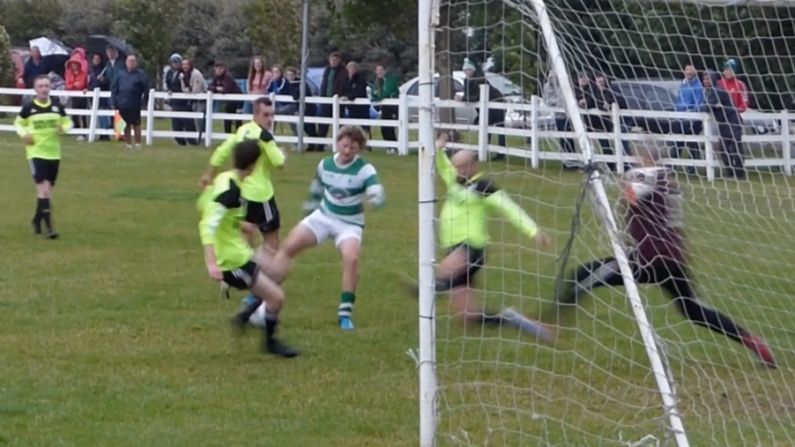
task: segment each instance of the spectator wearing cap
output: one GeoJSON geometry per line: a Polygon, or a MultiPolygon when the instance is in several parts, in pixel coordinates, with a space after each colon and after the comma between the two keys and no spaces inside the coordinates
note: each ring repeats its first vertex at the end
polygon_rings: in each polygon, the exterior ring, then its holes
{"type": "MultiPolygon", "coordinates": [[[[680,112],[699,112],[704,102],[704,95],[703,86],[696,72],[695,67],[689,63],[684,66],[684,77],[679,87],[675,104],[675,111],[680,112]]],[[[672,123],[671,133],[685,135],[699,135],[703,130],[703,121],[696,119],[681,119],[672,123]]],[[[699,144],[696,142],[691,142],[685,143],[678,140],[675,144],[675,151],[672,155],[676,158],[681,157],[683,148],[687,146],[691,159],[701,159],[699,144]]],[[[692,174],[696,172],[695,167],[689,166],[686,171],[692,174]]]]}
{"type": "MultiPolygon", "coordinates": [[[[469,103],[476,103],[480,101],[480,85],[489,85],[489,102],[498,102],[502,101],[502,94],[496,89],[486,82],[485,77],[475,77],[476,67],[469,59],[465,59],[462,69],[465,75],[462,101],[469,103]]],[[[505,109],[497,109],[489,108],[486,119],[488,127],[504,127],[505,121],[505,109]]],[[[507,147],[505,133],[500,133],[498,136],[498,146],[503,147],[507,147]]],[[[482,118],[479,114],[479,107],[476,106],[477,116],[473,125],[478,125],[482,118]]],[[[492,160],[504,159],[504,154],[495,154],[492,160]]],[[[490,133],[487,139],[490,143],[491,136],[490,133]]]]}
{"type": "Polygon", "coordinates": [[[712,114],[718,126],[722,149],[721,154],[727,177],[739,180],[745,178],[745,172],[743,156],[742,138],[743,134],[742,119],[731,95],[728,91],[718,85],[718,74],[707,71],[702,74],[705,102],[702,106],[702,111],[712,114]]]}
{"type": "Polygon", "coordinates": [[[735,76],[738,69],[738,62],[734,59],[729,59],[723,66],[723,78],[717,81],[717,86],[727,91],[730,95],[737,112],[742,113],[748,109],[749,105],[749,98],[748,91],[744,83],[735,76]]]}
{"type": "MultiPolygon", "coordinates": [[[[214,77],[208,87],[209,90],[218,94],[242,94],[242,90],[234,78],[232,77],[224,63],[218,61],[214,66],[214,77]]],[[[236,114],[238,110],[242,107],[241,101],[234,101],[228,100],[223,102],[223,112],[229,114],[236,114]]],[[[224,119],[224,133],[231,134],[235,132],[242,124],[241,120],[224,119]]]]}
{"type": "MultiPolygon", "coordinates": [[[[182,69],[182,56],[176,53],[171,55],[170,60],[170,67],[165,77],[165,85],[168,93],[182,93],[182,81],[185,75],[182,69]]],[[[194,120],[190,118],[178,118],[171,118],[172,130],[176,132],[196,132],[196,126],[194,120]]],[[[191,112],[189,100],[185,99],[170,98],[169,103],[173,111],[178,112],[191,112]]],[[[196,145],[196,139],[187,139],[183,137],[174,137],[179,146],[196,145]]]]}

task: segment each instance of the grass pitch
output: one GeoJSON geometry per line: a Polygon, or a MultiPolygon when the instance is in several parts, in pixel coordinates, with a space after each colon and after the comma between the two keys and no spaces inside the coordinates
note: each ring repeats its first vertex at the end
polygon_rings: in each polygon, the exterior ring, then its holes
{"type": "MultiPolygon", "coordinates": [[[[335,326],[340,283],[338,258],[328,245],[300,258],[286,288],[288,300],[283,317],[283,335],[305,355],[287,362],[259,355],[255,335],[237,344],[228,339],[225,323],[240,302],[217,299],[217,285],[206,278],[197,229],[197,181],[209,158],[208,150],[176,148],[167,140],[139,153],[127,153],[116,143],[79,144],[69,139],[52,205],[61,240],[34,240],[28,224],[35,205],[34,190],[23,152],[14,138],[0,138],[0,311],[0,446],[112,446],[116,447],[261,445],[270,447],[417,446],[417,368],[405,352],[417,346],[417,304],[400,292],[399,273],[417,271],[416,159],[365,154],[377,168],[387,191],[387,207],[368,215],[353,333],[343,333],[335,326]]],[[[783,368],[775,371],[759,370],[744,350],[704,330],[690,328],[656,290],[644,293],[655,326],[666,344],[677,383],[685,425],[693,446],[789,446],[795,442],[795,387],[791,386],[795,340],[791,274],[792,208],[788,184],[764,178],[748,185],[701,186],[696,180],[687,192],[697,271],[705,299],[768,338],[783,368]]],[[[437,357],[439,364],[439,446],[613,446],[651,434],[660,438],[663,410],[631,310],[620,290],[601,290],[554,347],[541,347],[513,330],[466,329],[449,316],[444,301],[439,301],[437,357]]],[[[495,176],[554,237],[556,246],[541,252],[497,220],[482,289],[490,306],[509,305],[535,316],[552,295],[558,255],[568,237],[581,176],[561,173],[555,164],[532,172],[521,164],[492,164],[495,176]]],[[[288,168],[274,177],[285,230],[296,224],[318,154],[289,155],[288,168]]],[[[603,234],[586,209],[572,262],[609,254],[603,234]]]]}

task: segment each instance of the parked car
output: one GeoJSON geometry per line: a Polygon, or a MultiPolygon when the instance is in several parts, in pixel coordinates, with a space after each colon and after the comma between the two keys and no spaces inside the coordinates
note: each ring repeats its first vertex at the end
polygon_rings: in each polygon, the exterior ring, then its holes
{"type": "MultiPolygon", "coordinates": [[[[531,102],[524,98],[521,88],[502,75],[486,72],[485,77],[486,81],[503,95],[505,102],[509,104],[527,104],[531,102]]],[[[506,111],[506,127],[513,128],[527,128],[531,127],[529,112],[525,112],[513,109],[509,106],[506,111]]],[[[472,125],[477,117],[477,110],[475,105],[456,108],[455,113],[457,124],[472,125]]],[[[555,128],[554,114],[547,112],[539,112],[538,123],[540,129],[555,128]]],[[[414,97],[418,96],[419,84],[419,78],[415,77],[402,85],[400,91],[414,97]]],[[[465,75],[463,71],[454,71],[453,80],[456,95],[463,95],[465,75]]],[[[418,122],[418,108],[415,100],[409,106],[409,119],[413,122],[418,122]]],[[[435,76],[434,97],[439,100],[439,74],[435,76]]]]}
{"type": "MultiPolygon", "coordinates": [[[[681,80],[615,80],[610,82],[612,88],[617,91],[626,99],[628,109],[633,110],[666,111],[674,111],[678,88],[681,84],[681,80]]],[[[779,134],[781,130],[778,120],[763,118],[754,118],[750,116],[755,110],[749,109],[742,114],[744,123],[744,135],[756,135],[779,134]]],[[[624,117],[623,124],[628,127],[640,127],[652,133],[670,133],[672,119],[649,117],[624,117]]],[[[767,147],[779,149],[780,145],[772,143],[753,143],[747,150],[759,150],[767,147]]],[[[718,131],[715,124],[712,134],[717,135],[718,131]]]]}

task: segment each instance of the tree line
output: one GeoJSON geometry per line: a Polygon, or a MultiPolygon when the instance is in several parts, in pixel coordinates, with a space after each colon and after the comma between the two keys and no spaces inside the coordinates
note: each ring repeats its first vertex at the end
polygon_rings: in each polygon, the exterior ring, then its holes
{"type": "MultiPolygon", "coordinates": [[[[756,108],[777,110],[795,106],[795,61],[790,54],[795,45],[795,9],[757,6],[747,4],[724,7],[702,6],[688,3],[594,0],[547,0],[548,9],[571,71],[602,72],[613,78],[659,77],[680,78],[683,65],[691,62],[699,69],[720,69],[726,58],[736,58],[742,67],[741,76],[750,87],[756,108]]],[[[68,45],[81,45],[90,34],[107,34],[125,39],[137,50],[151,76],[156,77],[172,51],[193,59],[200,70],[214,61],[224,61],[236,76],[245,76],[251,56],[262,55],[268,62],[297,66],[300,62],[302,0],[63,0],[0,0],[0,25],[4,26],[13,45],[25,45],[28,39],[44,35],[58,38],[68,45]]],[[[454,93],[449,74],[460,67],[466,57],[476,62],[493,61],[493,70],[504,73],[529,95],[540,91],[548,69],[547,56],[530,3],[501,0],[441,0],[439,29],[435,35],[437,69],[442,76],[440,95],[449,99],[454,93]]],[[[311,0],[309,66],[322,66],[329,51],[341,51],[345,60],[356,60],[366,73],[381,61],[389,65],[399,77],[407,78],[416,74],[418,58],[417,37],[417,0],[311,0]]]]}

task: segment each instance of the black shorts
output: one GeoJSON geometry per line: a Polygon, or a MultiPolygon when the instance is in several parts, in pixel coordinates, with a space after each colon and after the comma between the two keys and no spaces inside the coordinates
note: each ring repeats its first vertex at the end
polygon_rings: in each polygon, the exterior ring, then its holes
{"type": "Polygon", "coordinates": [[[247,290],[251,288],[255,282],[259,271],[258,265],[254,261],[250,261],[238,268],[222,272],[223,276],[223,281],[230,287],[242,290],[247,290]]]}
{"type": "Polygon", "coordinates": [[[58,177],[60,160],[53,160],[37,158],[28,159],[33,178],[37,185],[46,181],[54,186],[58,177]]]}
{"type": "Polygon", "coordinates": [[[452,289],[460,287],[467,287],[474,283],[476,274],[481,270],[484,265],[485,259],[485,248],[475,248],[465,243],[456,245],[447,250],[447,254],[449,254],[460,249],[466,250],[467,258],[467,264],[465,270],[452,278],[449,287],[452,289]]]}
{"type": "Polygon", "coordinates": [[[120,116],[124,121],[126,125],[134,126],[141,124],[141,109],[119,109],[118,111],[120,116]]]}
{"type": "Polygon", "coordinates": [[[265,203],[248,201],[246,207],[246,214],[245,221],[257,225],[261,233],[270,233],[280,230],[280,214],[274,197],[269,200],[265,203]]]}

